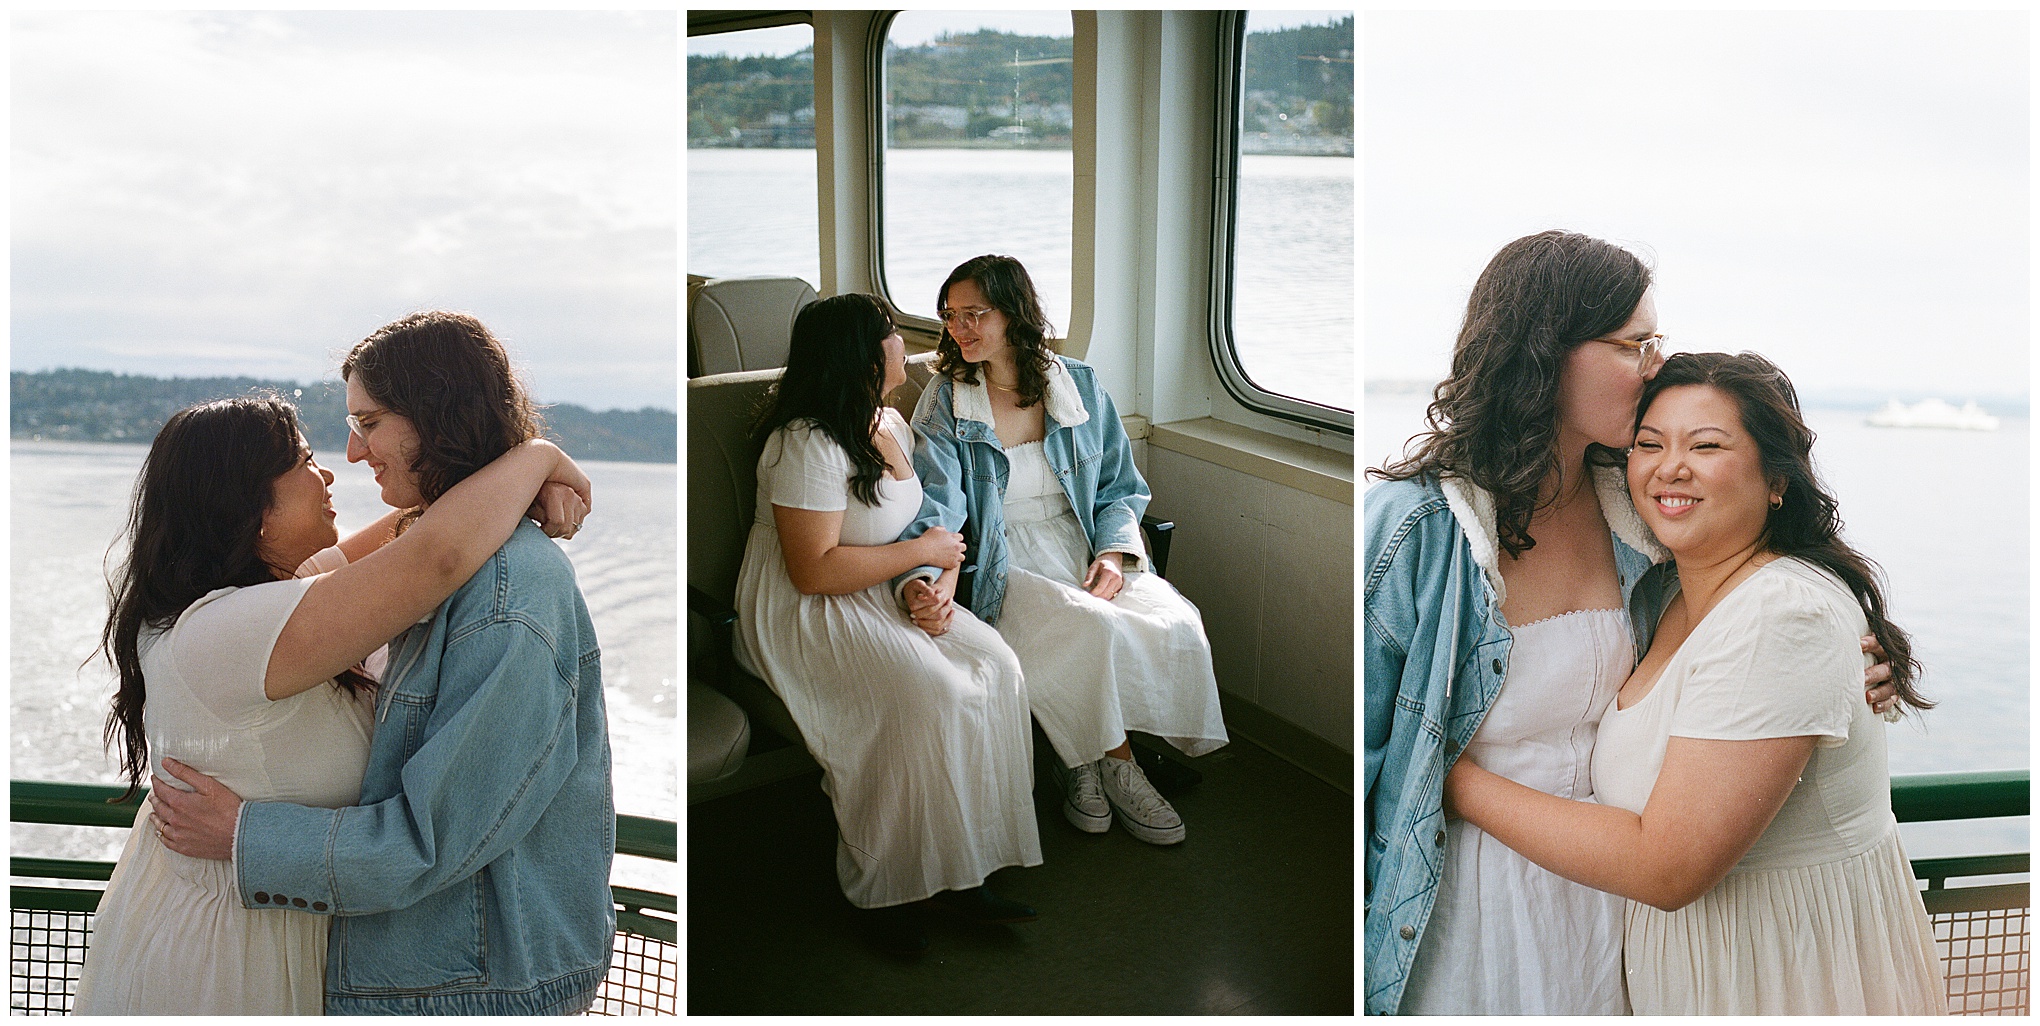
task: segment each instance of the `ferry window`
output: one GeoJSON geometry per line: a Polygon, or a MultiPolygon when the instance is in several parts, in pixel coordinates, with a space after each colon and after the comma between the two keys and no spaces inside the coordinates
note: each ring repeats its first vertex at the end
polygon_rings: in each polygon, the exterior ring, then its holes
{"type": "Polygon", "coordinates": [[[687,44],[687,272],[712,278],[761,275],[798,276],[817,288],[821,285],[814,131],[813,28],[803,24],[690,36],[687,44]]]}
{"type": "Polygon", "coordinates": [[[1317,420],[1310,408],[1354,409],[1354,17],[1318,12],[1251,11],[1242,20],[1234,117],[1237,173],[1231,228],[1230,323],[1221,325],[1223,376],[1249,393],[1247,402],[1299,419],[1317,420]]]}
{"type": "Polygon", "coordinates": [[[933,319],[940,285],[955,266],[985,252],[1011,255],[1024,263],[1042,296],[1046,316],[1061,336],[1070,330],[1071,290],[1073,27],[1067,11],[907,12],[892,18],[884,47],[884,152],[880,187],[883,213],[879,268],[888,297],[905,312],[933,319]]]}

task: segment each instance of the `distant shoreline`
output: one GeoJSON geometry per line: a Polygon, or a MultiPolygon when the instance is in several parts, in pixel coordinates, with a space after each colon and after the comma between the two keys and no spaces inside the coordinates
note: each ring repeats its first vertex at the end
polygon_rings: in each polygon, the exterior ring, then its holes
{"type": "MultiPolygon", "coordinates": [[[[2028,417],[2030,409],[2030,394],[2020,393],[1922,389],[1915,386],[1888,390],[1849,388],[1801,391],[1801,400],[1805,407],[1823,409],[1875,411],[1891,400],[1913,403],[1932,398],[1940,398],[1956,404],[1973,400],[1990,413],[2002,416],[2028,417]]],[[[1429,396],[1438,382],[1434,380],[1388,379],[1373,379],[1364,382],[1364,393],[1369,396],[1429,396]]]]}
{"type": "MultiPolygon", "coordinates": [[[[10,371],[10,439],[23,440],[147,444],[173,412],[200,402],[272,390],[297,405],[307,440],[319,449],[342,449],[347,441],[344,388],[338,380],[300,382],[242,377],[196,378],[160,378],[81,369],[62,368],[35,372],[10,371]]],[[[655,408],[596,411],[574,404],[561,403],[541,406],[548,436],[579,459],[624,462],[677,463],[678,439],[677,412],[655,408]]]]}

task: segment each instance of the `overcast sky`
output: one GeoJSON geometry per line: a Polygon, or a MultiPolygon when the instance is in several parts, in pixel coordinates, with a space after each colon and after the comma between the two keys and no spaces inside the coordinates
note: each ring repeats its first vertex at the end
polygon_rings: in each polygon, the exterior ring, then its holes
{"type": "Polygon", "coordinates": [[[1777,361],[1803,389],[1921,389],[1961,394],[2026,392],[2029,356],[2029,28],[2024,12],[1562,13],[1369,13],[1363,20],[1364,371],[1367,380],[1442,378],[1469,288],[1490,256],[1510,239],[1557,226],[1629,244],[1656,267],[1662,329],[1681,350],[1759,350],[1777,361]]]}
{"type": "Polygon", "coordinates": [[[678,24],[676,13],[240,13],[20,13],[12,16],[12,369],[71,366],[168,376],[248,375],[306,380],[333,376],[343,350],[381,324],[414,310],[441,307],[474,312],[506,341],[539,398],[600,408],[675,407],[677,382],[678,24]]]}

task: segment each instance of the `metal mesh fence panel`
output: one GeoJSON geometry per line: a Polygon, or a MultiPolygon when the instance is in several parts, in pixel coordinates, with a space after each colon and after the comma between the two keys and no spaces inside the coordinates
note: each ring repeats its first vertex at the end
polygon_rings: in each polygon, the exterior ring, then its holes
{"type": "Polygon", "coordinates": [[[81,969],[88,940],[90,913],[15,909],[12,914],[10,1012],[17,1015],[68,1014],[81,969]]]}
{"type": "MultiPolygon", "coordinates": [[[[10,1011],[16,1015],[64,1015],[70,1012],[90,935],[93,913],[16,909],[12,911],[10,1011]]],[[[678,945],[621,931],[616,936],[610,971],[588,1013],[596,1015],[678,1014],[678,945]]]]}
{"type": "Polygon", "coordinates": [[[1930,916],[1947,977],[1948,1012],[1952,1014],[1987,1015],[2030,1015],[2030,971],[2029,908],[2023,907],[1937,913],[1930,916]]]}

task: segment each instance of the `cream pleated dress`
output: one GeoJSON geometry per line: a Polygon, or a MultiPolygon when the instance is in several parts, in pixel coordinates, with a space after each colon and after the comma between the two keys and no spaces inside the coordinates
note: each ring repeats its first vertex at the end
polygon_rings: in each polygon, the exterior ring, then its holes
{"type": "Polygon", "coordinates": [[[1945,983],[1928,916],[1917,890],[1890,805],[1884,726],[1862,699],[1864,616],[1852,593],[1825,572],[1795,558],[1780,558],[1760,568],[1721,600],[1674,655],[1651,690],[1627,709],[1611,708],[1604,718],[1592,768],[1595,788],[1602,802],[1641,814],[1658,775],[1670,736],[1733,741],[1815,735],[1814,753],[1778,815],[1724,880],[1692,904],[1671,913],[1632,901],[1627,905],[1624,950],[1630,997],[1636,1014],[1920,1015],[1945,1012],[1945,983]]]}
{"type": "Polygon", "coordinates": [[[1010,553],[1005,596],[997,627],[1024,669],[1032,711],[1064,764],[1073,767],[1095,761],[1125,741],[1128,728],[1160,736],[1189,756],[1203,755],[1227,743],[1209,645],[1198,610],[1163,578],[1144,572],[1127,573],[1121,592],[1109,602],[1087,593],[1080,585],[1092,559],[1089,541],[1038,441],[1004,449],[1010,466],[1004,502],[1005,531],[1010,553]]]}
{"type": "MultiPolygon", "coordinates": [[[[1621,971],[1624,898],[1573,882],[1541,868],[1469,822],[1452,817],[1439,838],[1444,867],[1435,903],[1413,961],[1400,1009],[1404,1014],[1619,1015],[1629,1012],[1621,971]]],[[[1462,756],[1489,771],[1538,790],[1571,800],[1595,800],[1591,768],[1600,722],[1636,661],[1628,616],[1619,608],[1575,611],[1511,628],[1512,642],[1503,687],[1462,756]]]]}
{"type": "MultiPolygon", "coordinates": [[[[788,575],[772,506],[844,512],[840,544],[867,546],[891,544],[918,513],[923,495],[918,479],[880,476],[877,507],[867,506],[849,496],[850,458],[827,434],[800,422],[770,436],[758,464],[757,510],[737,585],[737,659],[784,700],[822,774],[839,823],[838,876],[845,894],[859,908],[885,907],[975,886],[1000,867],[1040,865],[1042,859],[1033,805],[1028,700],[1018,663],[996,632],[958,604],[947,633],[933,638],[912,624],[883,581],[848,595],[801,595],[788,575]]],[[[895,410],[882,409],[883,424],[906,453],[913,450],[911,431],[895,410]]]]}
{"type": "MultiPolygon", "coordinates": [[[[276,702],[266,698],[263,681],[276,638],[313,581],[301,579],[212,591],[184,611],[167,631],[144,633],[139,651],[147,689],[144,718],[153,773],[179,787],[160,762],[166,754],[216,779],[247,801],[278,801],[333,809],[357,802],[371,737],[373,699],[324,684],[276,702]]],[[[329,917],[278,908],[243,908],[231,862],[190,858],[167,849],[153,833],[145,800],[100,903],[73,1008],[73,1014],[322,1014],[329,917]]],[[[313,559],[335,567],[345,559],[332,547],[313,559]]]]}

